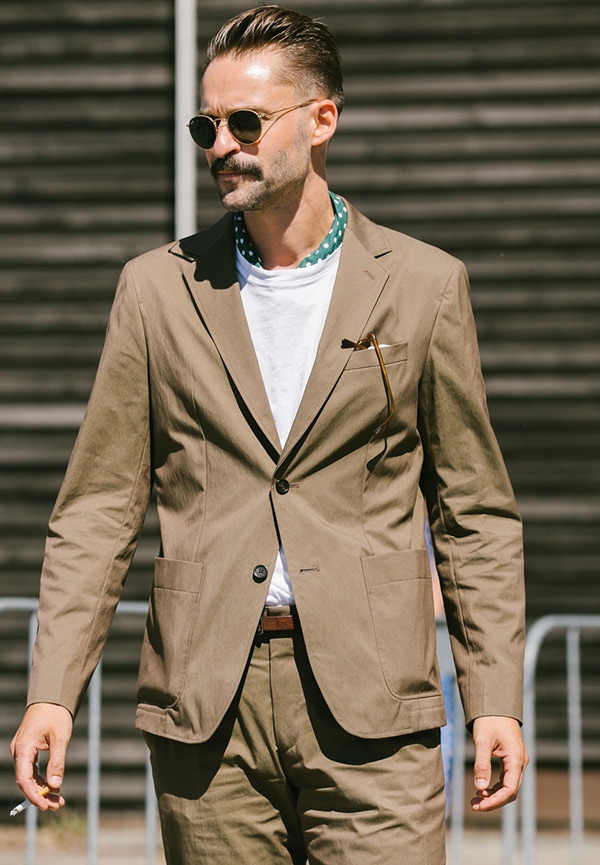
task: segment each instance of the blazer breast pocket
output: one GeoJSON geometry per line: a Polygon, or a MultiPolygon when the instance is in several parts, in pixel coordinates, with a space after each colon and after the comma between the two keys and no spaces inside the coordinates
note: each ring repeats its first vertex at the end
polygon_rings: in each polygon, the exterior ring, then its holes
{"type": "MultiPolygon", "coordinates": [[[[380,368],[379,360],[375,349],[371,347],[363,349],[347,349],[350,355],[345,370],[375,367],[380,368]]],[[[380,345],[380,349],[382,358],[386,367],[399,363],[407,361],[408,355],[408,342],[403,342],[389,345],[380,345]]]]}

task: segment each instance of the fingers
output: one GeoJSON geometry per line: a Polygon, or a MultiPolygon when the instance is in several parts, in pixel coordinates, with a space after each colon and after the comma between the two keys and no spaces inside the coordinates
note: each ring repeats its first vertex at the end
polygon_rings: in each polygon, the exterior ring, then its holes
{"type": "Polygon", "coordinates": [[[49,786],[53,788],[59,788],[63,781],[65,770],[66,752],[70,737],[70,728],[68,732],[61,727],[53,727],[50,732],[50,752],[46,772],[47,781],[49,786]]]}
{"type": "Polygon", "coordinates": [[[492,752],[487,740],[480,737],[476,740],[474,736],[475,751],[474,774],[474,780],[476,791],[484,796],[486,791],[491,784],[492,766],[491,758],[492,752]]]}
{"type": "Polygon", "coordinates": [[[64,805],[64,800],[59,791],[64,775],[66,751],[72,733],[72,716],[64,707],[53,704],[39,703],[29,707],[11,744],[11,752],[15,766],[15,776],[17,785],[29,801],[41,810],[57,810],[64,805]],[[39,774],[37,764],[39,751],[49,751],[46,780],[39,774]],[[51,791],[44,795],[46,784],[51,791]]]}
{"type": "Polygon", "coordinates": [[[476,719],[473,728],[473,736],[475,747],[474,776],[476,795],[471,801],[473,811],[485,812],[495,810],[516,799],[528,759],[518,722],[511,718],[489,716],[476,719]],[[499,781],[492,785],[492,756],[500,760],[501,768],[499,781]]]}

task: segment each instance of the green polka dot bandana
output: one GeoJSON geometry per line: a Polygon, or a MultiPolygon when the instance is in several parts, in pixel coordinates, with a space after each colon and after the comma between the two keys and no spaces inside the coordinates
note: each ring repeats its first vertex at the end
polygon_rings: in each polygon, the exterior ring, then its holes
{"type": "MultiPolygon", "coordinates": [[[[298,268],[308,267],[322,261],[335,251],[342,243],[348,219],[346,206],[339,196],[331,192],[329,192],[334,210],[334,218],[330,229],[318,248],[312,252],[299,263],[298,268]]],[[[239,252],[249,263],[257,267],[263,267],[260,258],[246,230],[242,213],[236,212],[234,216],[234,229],[236,245],[239,252]]]]}

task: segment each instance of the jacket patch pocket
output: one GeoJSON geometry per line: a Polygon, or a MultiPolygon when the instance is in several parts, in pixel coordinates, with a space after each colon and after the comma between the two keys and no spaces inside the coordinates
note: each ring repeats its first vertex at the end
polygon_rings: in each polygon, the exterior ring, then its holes
{"type": "Polygon", "coordinates": [[[395,697],[406,698],[432,695],[439,692],[435,647],[435,622],[429,561],[426,549],[414,549],[362,558],[362,564],[381,667],[388,688],[395,697]]]}
{"type": "Polygon", "coordinates": [[[166,708],[174,705],[180,697],[184,687],[193,635],[197,620],[198,605],[204,576],[204,565],[195,563],[157,558],[155,562],[154,579],[141,655],[138,685],[138,701],[166,708]]]}

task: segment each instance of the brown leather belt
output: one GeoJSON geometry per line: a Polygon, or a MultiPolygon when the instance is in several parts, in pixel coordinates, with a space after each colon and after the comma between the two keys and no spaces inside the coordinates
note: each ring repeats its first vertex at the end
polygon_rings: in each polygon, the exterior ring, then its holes
{"type": "Polygon", "coordinates": [[[257,630],[258,635],[266,634],[271,635],[279,632],[290,633],[296,629],[298,622],[294,609],[289,615],[272,612],[265,612],[260,618],[257,630]]]}

